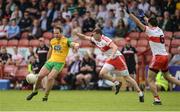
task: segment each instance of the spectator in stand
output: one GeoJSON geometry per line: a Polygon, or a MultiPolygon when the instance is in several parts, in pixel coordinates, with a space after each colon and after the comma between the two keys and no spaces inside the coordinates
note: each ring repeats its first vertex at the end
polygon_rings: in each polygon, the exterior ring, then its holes
{"type": "Polygon", "coordinates": [[[30,57],[35,56],[33,57],[37,57],[37,56],[34,51],[33,47],[29,47],[29,55],[27,59],[28,59],[29,61],[30,57]]]}
{"type": "Polygon", "coordinates": [[[30,15],[31,16],[35,18],[36,17],[40,15],[39,10],[39,4],[38,0],[30,0],[30,3],[28,8],[26,9],[29,11],[30,15]]]}
{"type": "Polygon", "coordinates": [[[1,57],[0,58],[0,79],[3,79],[3,65],[1,57]]]}
{"type": "Polygon", "coordinates": [[[116,11],[120,5],[117,1],[118,0],[110,0],[110,1],[106,6],[107,10],[109,10],[114,9],[112,10],[116,11]]]}
{"type": "Polygon", "coordinates": [[[173,21],[171,19],[168,11],[165,11],[164,13],[164,17],[162,21],[161,20],[159,24],[160,28],[161,28],[165,31],[173,31],[173,26],[174,28],[173,23],[173,21]]]}
{"type": "Polygon", "coordinates": [[[143,10],[146,15],[149,11],[150,5],[146,0],[140,0],[140,5],[139,3],[138,8],[143,10]]]}
{"type": "Polygon", "coordinates": [[[68,22],[64,19],[61,20],[62,24],[62,29],[63,31],[62,32],[65,37],[70,38],[71,36],[71,26],[67,23],[68,22]]]}
{"type": "Polygon", "coordinates": [[[27,9],[28,9],[30,4],[28,4],[30,3],[26,1],[28,0],[19,0],[18,5],[19,8],[22,12],[23,14],[26,10],[27,9]]]}
{"type": "Polygon", "coordinates": [[[80,75],[79,73],[76,77],[76,84],[84,88],[89,88],[89,84],[94,75],[95,75],[96,71],[96,64],[95,62],[88,53],[86,53],[83,58],[82,63],[80,70],[80,75]]]}
{"type": "Polygon", "coordinates": [[[10,64],[10,63],[12,59],[12,55],[8,53],[7,52],[6,47],[1,47],[0,58],[2,62],[3,66],[5,64],[10,64]]]}
{"type": "MultiPolygon", "coordinates": [[[[72,29],[71,27],[72,31],[73,32],[82,32],[82,30],[80,26],[78,21],[73,21],[72,24],[72,29]]],[[[76,35],[74,36],[72,32],[71,36],[72,35],[74,41],[78,41],[79,39],[76,35]]]]}
{"type": "MultiPolygon", "coordinates": [[[[54,7],[54,4],[51,2],[48,3],[47,12],[48,22],[49,20],[48,24],[49,22],[48,26],[51,26],[52,21],[54,21],[57,17],[57,12],[54,7]]],[[[49,29],[47,30],[50,30],[52,29],[52,27],[49,29]]]]}
{"type": "Polygon", "coordinates": [[[161,15],[161,11],[159,6],[157,5],[157,1],[155,0],[150,0],[150,6],[149,10],[152,14],[153,13],[157,15],[161,15]]]}
{"type": "Polygon", "coordinates": [[[37,39],[41,37],[42,36],[42,32],[40,27],[39,26],[39,20],[38,19],[34,19],[33,22],[33,24],[30,29],[29,34],[29,39],[37,39]]]}
{"type": "Polygon", "coordinates": [[[104,5],[100,5],[99,7],[99,11],[96,17],[96,19],[103,18],[104,21],[107,17],[107,11],[105,6],[104,5]]]}
{"type": "Polygon", "coordinates": [[[14,1],[15,0],[6,0],[6,4],[5,11],[11,13],[15,10],[16,5],[14,1]]]}
{"type": "Polygon", "coordinates": [[[110,20],[114,23],[112,23],[113,26],[117,26],[118,20],[116,16],[115,18],[115,15],[114,10],[110,9],[108,12],[108,15],[106,19],[105,20],[105,21],[110,20]]]}
{"type": "Polygon", "coordinates": [[[171,60],[169,65],[172,66],[180,66],[180,45],[178,48],[178,54],[175,54],[171,60]]]}
{"type": "Polygon", "coordinates": [[[45,10],[44,10],[42,11],[41,11],[40,24],[41,30],[44,32],[49,30],[50,28],[50,26],[47,26],[50,24],[48,20],[47,14],[45,10]]]}
{"type": "Polygon", "coordinates": [[[14,51],[14,55],[12,56],[12,60],[14,64],[18,67],[23,63],[24,59],[24,57],[20,54],[18,52],[18,48],[14,47],[13,49],[14,51]]]}
{"type": "MultiPolygon", "coordinates": [[[[120,22],[119,21],[121,18],[124,22],[124,24],[127,28],[128,24],[128,18],[125,14],[125,11],[124,10],[120,10],[119,14],[120,12],[120,16],[117,22],[120,22]]],[[[117,24],[118,24],[119,23],[117,23],[117,24]]]]}
{"type": "Polygon", "coordinates": [[[77,10],[75,10],[72,17],[72,23],[74,21],[78,21],[81,27],[83,26],[83,20],[82,16],[79,16],[79,14],[77,10]]]}
{"type": "Polygon", "coordinates": [[[163,2],[165,2],[165,4],[163,4],[164,11],[167,11],[171,14],[169,15],[173,15],[175,11],[176,7],[176,2],[175,4],[174,0],[168,0],[163,2]]]}
{"type": "Polygon", "coordinates": [[[126,26],[125,25],[124,21],[121,19],[120,19],[118,23],[118,26],[116,28],[116,37],[124,38],[127,33],[128,30],[126,26]]]}
{"type": "Polygon", "coordinates": [[[95,27],[96,22],[95,21],[91,16],[91,14],[88,10],[86,13],[86,17],[83,22],[82,31],[84,33],[85,33],[93,31],[93,30],[95,27]]]}
{"type": "Polygon", "coordinates": [[[20,21],[22,17],[22,13],[19,9],[17,5],[15,8],[15,9],[11,15],[11,16],[10,20],[15,19],[17,24],[19,24],[20,21]]]}
{"type": "Polygon", "coordinates": [[[106,24],[103,28],[102,31],[105,36],[112,38],[116,37],[115,36],[116,31],[114,25],[113,27],[113,23],[111,19],[107,19],[109,20],[106,20],[106,24]]]}
{"type": "Polygon", "coordinates": [[[21,32],[25,32],[30,30],[30,26],[32,25],[32,20],[30,16],[29,17],[29,12],[27,11],[25,11],[24,14],[19,23],[19,25],[21,32]]]}
{"type": "Polygon", "coordinates": [[[8,26],[8,20],[5,18],[3,18],[2,21],[2,25],[0,25],[0,39],[3,38],[7,38],[7,34],[8,26]]]}
{"type": "Polygon", "coordinates": [[[176,9],[174,18],[173,19],[173,26],[174,30],[172,31],[180,31],[180,10],[176,9]]]}
{"type": "MultiPolygon", "coordinates": [[[[136,80],[136,70],[138,66],[137,53],[136,55],[137,52],[135,48],[130,44],[130,38],[128,37],[126,37],[126,44],[122,49],[121,51],[125,58],[125,59],[128,69],[130,76],[136,80]]],[[[126,90],[127,89],[128,92],[130,87],[131,88],[132,87],[132,90],[134,90],[134,88],[131,86],[131,84],[128,83],[126,90]]]]}
{"type": "Polygon", "coordinates": [[[38,57],[39,63],[39,67],[41,70],[42,67],[45,63],[47,59],[47,56],[49,49],[45,44],[45,42],[44,38],[40,38],[39,40],[40,42],[40,46],[36,49],[36,53],[38,57]]]}
{"type": "Polygon", "coordinates": [[[76,59],[73,61],[72,62],[68,67],[68,74],[65,78],[65,80],[71,87],[71,89],[75,89],[76,87],[75,83],[76,81],[76,77],[80,72],[81,62],[80,57],[77,53],[74,57],[76,59]]]}
{"type": "Polygon", "coordinates": [[[11,39],[19,39],[20,35],[20,29],[16,22],[16,20],[11,20],[9,27],[8,25],[8,30],[7,31],[8,37],[6,38],[11,39]]]}

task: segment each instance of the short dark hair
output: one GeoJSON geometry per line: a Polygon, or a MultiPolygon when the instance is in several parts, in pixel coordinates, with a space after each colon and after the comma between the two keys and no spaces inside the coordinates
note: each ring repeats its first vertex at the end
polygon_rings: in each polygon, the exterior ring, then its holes
{"type": "Polygon", "coordinates": [[[102,32],[100,28],[95,28],[93,31],[93,33],[102,34],[102,32]]]}
{"type": "Polygon", "coordinates": [[[158,23],[156,18],[153,17],[149,19],[148,22],[149,23],[154,27],[158,26],[158,23]]]}
{"type": "Polygon", "coordinates": [[[55,26],[54,29],[58,29],[61,34],[62,32],[62,28],[59,26],[55,26]]]}

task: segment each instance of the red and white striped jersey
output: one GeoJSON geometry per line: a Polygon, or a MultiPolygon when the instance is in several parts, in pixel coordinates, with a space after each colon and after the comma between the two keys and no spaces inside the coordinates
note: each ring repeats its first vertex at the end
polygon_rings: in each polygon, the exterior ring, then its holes
{"type": "MultiPolygon", "coordinates": [[[[112,55],[112,48],[110,48],[110,45],[112,41],[111,39],[103,35],[102,34],[101,39],[100,41],[96,41],[93,36],[91,39],[91,40],[94,44],[95,42],[95,44],[105,55],[109,57],[110,56],[112,55]]],[[[115,57],[118,56],[122,55],[120,51],[118,49],[114,55],[115,57]]]]}
{"type": "Polygon", "coordinates": [[[145,32],[148,36],[150,46],[153,56],[156,55],[168,55],[168,54],[165,48],[165,40],[163,31],[158,27],[152,27],[146,26],[145,32]]]}

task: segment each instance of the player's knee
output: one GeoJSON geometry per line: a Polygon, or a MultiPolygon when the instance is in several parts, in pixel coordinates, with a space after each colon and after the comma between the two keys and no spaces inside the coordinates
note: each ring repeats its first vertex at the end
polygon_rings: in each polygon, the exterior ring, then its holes
{"type": "Polygon", "coordinates": [[[50,81],[54,80],[54,77],[52,76],[48,76],[48,81],[50,81]]]}

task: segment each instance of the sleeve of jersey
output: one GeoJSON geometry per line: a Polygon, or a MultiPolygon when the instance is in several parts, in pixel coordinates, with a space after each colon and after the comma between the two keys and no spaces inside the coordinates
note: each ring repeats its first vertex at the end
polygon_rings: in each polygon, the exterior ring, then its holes
{"type": "Polygon", "coordinates": [[[73,39],[68,38],[67,41],[67,45],[70,47],[72,40],[73,39]]]}

